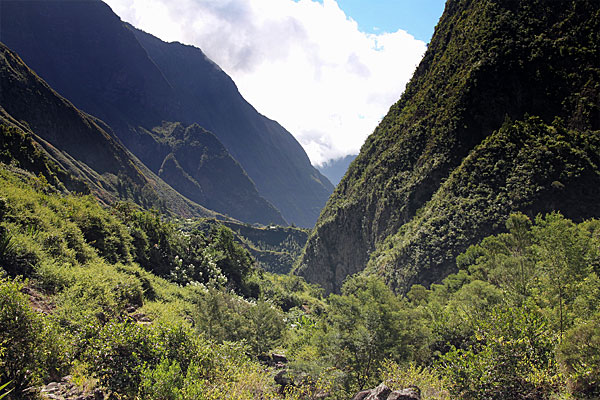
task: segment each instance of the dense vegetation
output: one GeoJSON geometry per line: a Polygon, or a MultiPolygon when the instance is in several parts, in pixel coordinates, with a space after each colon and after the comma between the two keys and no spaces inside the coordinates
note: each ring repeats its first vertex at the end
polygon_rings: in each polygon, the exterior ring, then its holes
{"type": "MultiPolygon", "coordinates": [[[[600,10],[594,1],[552,1],[450,0],[426,55],[406,92],[367,143],[325,209],[305,251],[299,271],[326,285],[322,288],[307,283],[297,275],[271,275],[263,266],[280,273],[299,252],[307,232],[293,228],[259,228],[227,221],[179,219],[157,210],[144,210],[145,179],[136,190],[120,184],[119,166],[83,153],[111,170],[85,194],[73,194],[81,183],[62,168],[67,157],[48,150],[38,135],[70,134],[68,130],[51,130],[49,121],[69,123],[103,143],[108,138],[136,177],[141,171],[96,120],[77,111],[40,81],[12,52],[2,46],[0,73],[6,84],[0,98],[13,108],[0,116],[7,125],[0,129],[0,398],[25,399],[43,397],[40,388],[69,374],[71,381],[89,395],[96,389],[111,399],[346,399],[383,381],[395,389],[418,385],[424,399],[528,399],[541,400],[592,399],[600,397],[600,220],[587,218],[599,214],[600,172],[598,54],[600,10]],[[48,100],[32,104],[57,106],[55,112],[28,113],[32,86],[48,100]],[[102,202],[102,185],[126,194],[137,202],[102,202]]],[[[194,64],[207,64],[193,48],[167,45],[139,32],[135,33],[174,80],[179,67],[163,57],[175,49],[196,54],[194,64]]],[[[155,139],[173,150],[194,140],[194,132],[166,123],[155,139]]]]}
{"type": "Polygon", "coordinates": [[[251,254],[256,260],[257,266],[269,272],[280,274],[287,274],[292,268],[299,256],[308,238],[309,230],[292,226],[284,227],[275,225],[271,225],[264,227],[235,222],[236,221],[222,221],[211,219],[204,219],[190,223],[184,223],[184,229],[198,229],[202,231],[211,230],[214,224],[223,224],[233,231],[237,239],[251,254]]]}
{"type": "Polygon", "coordinates": [[[154,212],[141,211],[130,202],[105,209],[91,196],[62,196],[44,179],[7,166],[0,168],[0,263],[3,275],[0,279],[0,382],[9,382],[12,398],[36,398],[35,388],[69,374],[76,383],[88,390],[96,388],[124,399],[269,398],[349,398],[358,390],[384,381],[393,387],[420,386],[424,399],[510,399],[591,398],[598,396],[600,361],[600,221],[592,220],[577,224],[554,212],[533,222],[523,214],[511,214],[506,223],[507,233],[489,237],[456,258],[460,271],[428,289],[414,284],[405,296],[396,295],[378,276],[362,274],[347,279],[340,294],[322,297],[322,292],[296,276],[271,275],[261,270],[228,227],[212,223],[203,231],[177,225],[154,212]],[[258,361],[275,350],[284,353],[289,361],[283,373],[258,361]],[[272,379],[277,372],[285,376],[285,390],[272,379]]]}
{"type": "Polygon", "coordinates": [[[149,394],[163,385],[150,379],[167,379],[165,374],[175,374],[182,379],[177,391],[184,398],[197,398],[194,393],[202,392],[208,398],[221,397],[255,398],[252,393],[274,393],[274,381],[249,356],[262,354],[281,342],[285,325],[280,304],[288,309],[312,302],[302,300],[309,288],[295,277],[296,295],[275,278],[270,282],[256,269],[249,253],[234,241],[233,232],[219,225],[207,233],[184,232],[155,213],[140,211],[131,203],[121,203],[109,209],[102,207],[92,196],[62,196],[42,178],[20,171],[19,176],[4,166],[0,171],[1,200],[0,205],[0,262],[2,270],[0,330],[2,383],[10,380],[14,398],[27,398],[22,389],[56,379],[70,372],[86,384],[95,384],[126,397],[143,396],[160,399],[149,394]],[[261,290],[270,295],[267,303],[261,290]]]}
{"type": "Polygon", "coordinates": [[[328,291],[339,291],[346,276],[362,271],[367,265],[400,290],[407,291],[411,284],[437,282],[455,269],[454,258],[472,244],[491,234],[500,232],[509,213],[518,210],[532,217],[557,209],[576,220],[599,216],[597,201],[600,188],[597,161],[600,153],[596,142],[600,125],[600,3],[594,0],[557,1],[535,0],[449,0],[426,53],[402,96],[367,140],[320,216],[296,271],[308,280],[321,284],[328,291]]]}
{"type": "Polygon", "coordinates": [[[600,196],[600,132],[567,130],[559,119],[547,125],[538,118],[530,117],[524,121],[506,122],[499,130],[493,133],[474,149],[452,173],[433,196],[398,233],[389,236],[371,255],[368,270],[379,273],[396,289],[406,292],[413,282],[428,284],[455,271],[455,255],[467,248],[473,237],[486,236],[499,230],[510,213],[519,210],[531,216],[561,208],[566,216],[577,219],[584,215],[600,215],[600,205],[597,200],[600,196]]]}

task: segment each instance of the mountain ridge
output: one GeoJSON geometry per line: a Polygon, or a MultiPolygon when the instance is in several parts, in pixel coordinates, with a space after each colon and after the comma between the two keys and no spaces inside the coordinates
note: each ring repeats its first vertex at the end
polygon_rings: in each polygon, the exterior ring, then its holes
{"type": "MultiPolygon", "coordinates": [[[[99,0],[84,2],[63,2],[2,0],[2,40],[14,50],[52,87],[84,111],[106,122],[125,146],[140,159],[145,158],[135,144],[152,140],[145,134],[165,121],[180,122],[187,126],[196,123],[215,134],[235,160],[239,162],[262,196],[280,211],[287,222],[312,227],[333,187],[328,180],[312,167],[303,149],[290,133],[275,122],[261,115],[242,98],[232,80],[197,48],[174,43],[169,44],[135,29],[121,21],[106,4],[99,0]]],[[[263,210],[257,213],[272,214],[269,204],[263,203],[263,210]]],[[[249,202],[249,208],[257,205],[260,201],[249,202]]]]}
{"type": "MultiPolygon", "coordinates": [[[[154,175],[125,149],[109,128],[101,121],[75,108],[72,103],[57,93],[25,64],[21,58],[2,43],[0,44],[0,123],[17,131],[10,135],[14,138],[24,135],[20,140],[34,152],[42,152],[55,166],[52,173],[44,172],[44,176],[54,177],[68,189],[78,192],[91,192],[105,204],[121,200],[131,200],[143,207],[150,208],[154,207],[184,216],[200,216],[215,217],[219,215],[184,198],[154,175]],[[89,151],[92,143],[94,151],[89,151]]],[[[23,153],[24,159],[32,158],[30,154],[23,153]]]]}

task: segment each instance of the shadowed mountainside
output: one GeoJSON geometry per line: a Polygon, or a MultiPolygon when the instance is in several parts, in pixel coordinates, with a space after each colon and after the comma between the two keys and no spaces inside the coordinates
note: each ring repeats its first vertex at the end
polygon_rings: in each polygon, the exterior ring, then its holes
{"type": "MultiPolygon", "coordinates": [[[[314,168],[299,143],[279,124],[261,115],[242,98],[232,80],[197,48],[176,43],[165,43],[125,24],[100,0],[79,2],[61,1],[24,1],[3,0],[1,6],[1,33],[3,42],[20,54],[28,65],[54,88],[78,107],[108,123],[126,147],[142,160],[148,158],[137,145],[141,141],[151,141],[147,133],[165,121],[178,121],[187,126],[196,123],[214,133],[243,168],[254,183],[260,195],[277,208],[288,222],[312,227],[333,188],[329,181],[314,168]]],[[[269,214],[273,211],[267,202],[262,202],[260,210],[253,209],[260,201],[252,198],[247,205],[248,213],[269,214]]],[[[184,171],[191,176],[193,171],[184,171]]]]}
{"type": "MultiPolygon", "coordinates": [[[[60,181],[67,190],[86,193],[90,192],[107,204],[119,199],[132,200],[146,208],[154,207],[185,216],[215,216],[216,214],[184,198],[152,173],[129,153],[103,122],[80,111],[53,90],[30,69],[16,54],[0,43],[0,122],[11,129],[4,129],[4,145],[12,146],[7,153],[21,167],[44,176],[51,181],[60,181]]],[[[13,161],[6,158],[5,162],[13,161]]]]}

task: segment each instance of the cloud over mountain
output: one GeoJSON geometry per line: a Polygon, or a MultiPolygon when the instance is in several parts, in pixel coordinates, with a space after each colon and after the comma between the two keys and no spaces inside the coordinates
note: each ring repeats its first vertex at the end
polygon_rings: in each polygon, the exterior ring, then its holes
{"type": "Polygon", "coordinates": [[[357,152],[363,142],[389,108],[398,98],[425,50],[425,43],[400,30],[392,33],[370,34],[359,31],[357,23],[345,15],[335,0],[313,1],[309,0],[183,0],[176,2],[161,0],[105,0],[117,13],[126,21],[165,40],[182,42],[198,46],[233,78],[246,99],[265,115],[278,121],[293,133],[306,150],[313,163],[319,164],[329,159],[357,152]]]}

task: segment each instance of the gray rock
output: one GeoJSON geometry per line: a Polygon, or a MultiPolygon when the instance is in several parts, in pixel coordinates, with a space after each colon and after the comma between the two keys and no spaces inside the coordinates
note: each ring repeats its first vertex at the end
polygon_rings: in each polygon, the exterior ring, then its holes
{"type": "Polygon", "coordinates": [[[388,396],[387,400],[420,400],[421,398],[420,393],[420,389],[415,386],[399,391],[394,391],[388,396]]]}
{"type": "Polygon", "coordinates": [[[366,391],[359,392],[352,400],[387,400],[388,396],[393,391],[383,383],[381,383],[377,388],[366,391]]]}
{"type": "Polygon", "coordinates": [[[419,388],[415,386],[399,391],[393,391],[382,382],[376,389],[364,390],[356,394],[352,400],[420,400],[421,398],[419,388]]]}

